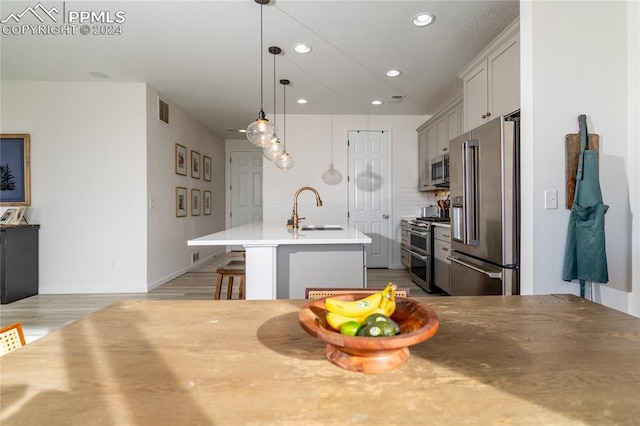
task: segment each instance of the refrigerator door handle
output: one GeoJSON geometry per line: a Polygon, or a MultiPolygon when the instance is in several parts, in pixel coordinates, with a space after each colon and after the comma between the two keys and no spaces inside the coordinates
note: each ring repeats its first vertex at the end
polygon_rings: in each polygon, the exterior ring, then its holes
{"type": "Polygon", "coordinates": [[[475,266],[462,261],[457,258],[448,255],[447,259],[462,266],[469,268],[485,275],[493,279],[502,279],[502,272],[489,271],[479,268],[475,266]]]}
{"type": "Polygon", "coordinates": [[[463,232],[463,243],[472,246],[476,246],[480,244],[479,237],[479,193],[478,182],[479,178],[478,159],[479,141],[474,139],[463,142],[462,147],[462,178],[463,206],[462,211],[464,224],[461,228],[463,232]]]}

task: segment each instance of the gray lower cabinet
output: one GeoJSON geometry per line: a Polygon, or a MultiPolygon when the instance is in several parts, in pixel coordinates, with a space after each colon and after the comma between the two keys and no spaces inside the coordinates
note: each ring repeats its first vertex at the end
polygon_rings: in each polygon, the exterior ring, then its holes
{"type": "Polygon", "coordinates": [[[401,262],[406,268],[410,268],[411,258],[409,251],[410,244],[409,229],[409,225],[407,220],[401,220],[401,262]]]}
{"type": "Polygon", "coordinates": [[[451,231],[449,227],[435,226],[433,232],[433,239],[434,243],[433,247],[434,269],[433,276],[435,285],[450,295],[451,292],[450,273],[450,261],[446,258],[450,255],[451,245],[451,231]]]}
{"type": "Polygon", "coordinates": [[[16,226],[0,226],[0,300],[3,305],[38,294],[38,233],[39,225],[20,225],[16,226]]]}

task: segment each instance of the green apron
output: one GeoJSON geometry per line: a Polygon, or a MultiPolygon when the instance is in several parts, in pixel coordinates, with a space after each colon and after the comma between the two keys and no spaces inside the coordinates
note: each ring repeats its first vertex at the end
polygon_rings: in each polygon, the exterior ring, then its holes
{"type": "Polygon", "coordinates": [[[565,251],[562,278],[565,281],[579,280],[581,287],[581,297],[584,297],[585,281],[604,283],[608,283],[608,274],[605,244],[604,217],[609,207],[603,203],[599,180],[597,158],[597,152],[588,148],[588,135],[585,115],[579,115],[580,129],[580,141],[581,151],[579,157],[574,198],[569,221],[565,251]]]}

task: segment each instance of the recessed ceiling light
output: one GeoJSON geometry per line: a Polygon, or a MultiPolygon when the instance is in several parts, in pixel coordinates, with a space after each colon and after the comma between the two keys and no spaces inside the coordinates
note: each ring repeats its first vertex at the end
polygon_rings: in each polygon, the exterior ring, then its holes
{"type": "Polygon", "coordinates": [[[298,99],[296,102],[299,104],[305,104],[309,102],[305,99],[298,99]]]}
{"type": "Polygon", "coordinates": [[[110,76],[104,73],[96,71],[92,71],[88,74],[96,78],[102,79],[106,79],[110,78],[110,76]]]}
{"type": "Polygon", "coordinates": [[[399,70],[392,69],[385,72],[388,77],[396,77],[401,75],[403,73],[399,70]]]}
{"type": "Polygon", "coordinates": [[[304,54],[310,53],[312,49],[311,46],[303,43],[297,43],[299,44],[295,44],[294,47],[295,52],[299,53],[304,54]]]}
{"type": "Polygon", "coordinates": [[[412,18],[412,21],[415,26],[422,27],[427,26],[431,24],[435,21],[435,17],[433,14],[427,13],[422,13],[417,15],[412,18]]]}
{"type": "Polygon", "coordinates": [[[375,100],[371,102],[372,105],[376,105],[377,106],[382,104],[383,102],[379,100],[375,100]]]}

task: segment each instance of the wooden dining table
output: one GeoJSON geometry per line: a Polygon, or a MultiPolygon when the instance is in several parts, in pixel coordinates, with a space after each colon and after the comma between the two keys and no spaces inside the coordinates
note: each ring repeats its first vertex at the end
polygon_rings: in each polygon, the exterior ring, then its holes
{"type": "Polygon", "coordinates": [[[636,425],[640,420],[640,319],[571,295],[527,296],[422,297],[413,299],[429,306],[438,314],[439,330],[431,339],[411,347],[408,362],[391,372],[367,374],[344,370],[327,361],[324,343],[307,334],[299,325],[298,313],[306,300],[122,301],[76,321],[0,358],[1,425],[488,425],[636,425]]]}

